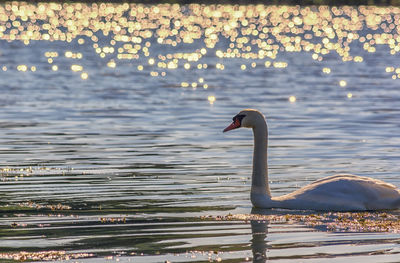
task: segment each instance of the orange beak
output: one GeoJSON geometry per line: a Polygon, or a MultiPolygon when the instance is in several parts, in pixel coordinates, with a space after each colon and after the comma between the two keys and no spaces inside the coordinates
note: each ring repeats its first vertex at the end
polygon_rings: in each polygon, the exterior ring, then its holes
{"type": "Polygon", "coordinates": [[[235,119],[230,125],[223,130],[223,132],[225,132],[235,129],[239,128],[241,125],[240,121],[237,119],[235,119]]]}

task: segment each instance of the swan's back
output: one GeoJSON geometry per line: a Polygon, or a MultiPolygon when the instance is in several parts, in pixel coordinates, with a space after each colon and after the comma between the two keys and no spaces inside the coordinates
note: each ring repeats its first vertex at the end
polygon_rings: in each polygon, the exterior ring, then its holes
{"type": "Polygon", "coordinates": [[[394,185],[376,179],[348,174],[340,174],[321,179],[314,182],[307,186],[287,195],[275,199],[275,200],[286,203],[289,209],[293,206],[304,209],[323,210],[333,210],[342,211],[355,210],[380,210],[400,208],[400,193],[394,185]]]}

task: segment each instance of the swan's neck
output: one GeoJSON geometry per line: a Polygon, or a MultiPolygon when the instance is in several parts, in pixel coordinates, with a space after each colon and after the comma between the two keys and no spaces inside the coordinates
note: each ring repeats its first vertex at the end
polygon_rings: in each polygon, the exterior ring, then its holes
{"type": "Polygon", "coordinates": [[[251,193],[252,199],[256,196],[264,196],[270,199],[271,197],[268,181],[268,173],[267,154],[268,134],[267,125],[263,117],[253,126],[254,142],[253,165],[252,182],[251,193]]]}

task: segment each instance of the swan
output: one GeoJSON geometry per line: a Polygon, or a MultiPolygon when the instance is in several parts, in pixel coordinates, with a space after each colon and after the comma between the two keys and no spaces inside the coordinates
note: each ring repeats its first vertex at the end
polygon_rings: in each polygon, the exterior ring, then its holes
{"type": "Polygon", "coordinates": [[[277,197],[271,197],[268,179],[267,153],[268,135],[267,123],[262,113],[253,109],[247,109],[242,111],[233,117],[233,122],[222,131],[225,132],[242,127],[252,128],[254,136],[253,166],[251,192],[250,198],[254,207],[259,208],[278,208],[302,210],[337,211],[361,211],[384,210],[400,208],[400,191],[393,185],[377,179],[349,174],[340,174],[327,177],[316,181],[289,194],[277,197]]]}

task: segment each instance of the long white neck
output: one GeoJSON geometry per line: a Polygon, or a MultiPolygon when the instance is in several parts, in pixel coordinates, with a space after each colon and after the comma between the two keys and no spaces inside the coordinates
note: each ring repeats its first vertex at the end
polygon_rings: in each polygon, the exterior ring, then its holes
{"type": "Polygon", "coordinates": [[[252,199],[256,196],[264,196],[270,199],[271,197],[268,180],[268,173],[267,154],[268,138],[268,134],[267,125],[264,118],[258,118],[254,126],[253,124],[254,144],[253,163],[252,182],[251,193],[252,199]]]}

